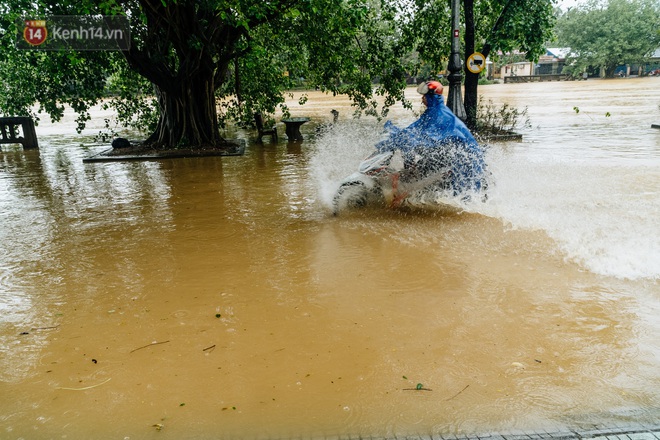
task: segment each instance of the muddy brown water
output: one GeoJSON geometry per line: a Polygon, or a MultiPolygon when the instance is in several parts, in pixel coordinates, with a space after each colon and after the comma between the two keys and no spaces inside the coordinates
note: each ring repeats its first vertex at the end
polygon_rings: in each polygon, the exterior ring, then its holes
{"type": "MultiPolygon", "coordinates": [[[[82,164],[82,159],[106,148],[91,139],[105,115],[96,112],[91,128],[78,137],[70,114],[60,125],[42,121],[37,130],[41,147],[39,153],[4,145],[0,165],[0,439],[295,438],[306,436],[395,436],[436,433],[465,435],[506,430],[555,430],[587,423],[599,426],[660,419],[660,131],[649,128],[660,121],[660,78],[482,86],[483,99],[529,108],[531,127],[522,129],[524,141],[490,145],[487,158],[495,181],[487,204],[416,206],[394,211],[381,206],[332,217],[327,203],[342,177],[351,173],[379,136],[381,124],[368,117],[353,121],[347,101],[313,92],[304,108],[291,101],[293,115],[313,118],[301,128],[306,141],[256,144],[253,131],[230,133],[249,141],[245,157],[82,164]],[[332,108],[340,111],[340,120],[329,136],[317,136],[317,124],[330,122],[332,108]]],[[[396,108],[390,117],[401,126],[415,119],[414,115],[396,108]]]]}

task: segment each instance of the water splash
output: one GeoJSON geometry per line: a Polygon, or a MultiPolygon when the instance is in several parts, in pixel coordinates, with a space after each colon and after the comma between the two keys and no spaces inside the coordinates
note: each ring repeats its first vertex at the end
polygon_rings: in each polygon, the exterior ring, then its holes
{"type": "Polygon", "coordinates": [[[567,259],[595,273],[626,279],[660,279],[660,227],[657,220],[660,216],[660,173],[656,164],[645,161],[617,161],[552,157],[519,151],[512,155],[501,148],[494,148],[487,157],[495,182],[489,192],[489,202],[479,210],[484,214],[499,218],[514,228],[542,230],[555,240],[567,259]]]}
{"type": "MultiPolygon", "coordinates": [[[[311,172],[322,203],[327,208],[331,207],[333,198],[342,180],[355,172],[363,159],[373,152],[375,143],[387,137],[386,132],[378,122],[352,121],[336,128],[316,140],[317,150],[311,161],[311,172]]],[[[423,189],[418,191],[413,184],[411,194],[407,197],[405,202],[406,206],[413,208],[432,209],[444,209],[449,206],[461,210],[467,208],[464,202],[465,194],[454,196],[452,191],[423,189]]],[[[403,159],[400,153],[396,153],[389,165],[395,169],[403,169],[403,159]]],[[[482,196],[477,194],[474,198],[479,200],[482,196]]],[[[407,124],[399,122],[400,127],[407,124]]],[[[423,188],[423,183],[417,188],[423,188]]]]}
{"type": "Polygon", "coordinates": [[[316,151],[310,161],[310,172],[319,194],[320,200],[324,207],[331,208],[333,197],[339,186],[342,179],[356,171],[360,162],[373,151],[374,145],[381,137],[383,133],[382,125],[374,121],[356,120],[350,120],[337,125],[332,130],[317,138],[316,145],[316,151]]]}

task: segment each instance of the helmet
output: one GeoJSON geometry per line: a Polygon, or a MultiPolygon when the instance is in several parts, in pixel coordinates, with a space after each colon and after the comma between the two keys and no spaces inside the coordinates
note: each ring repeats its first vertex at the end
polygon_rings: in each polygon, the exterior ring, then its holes
{"type": "Polygon", "coordinates": [[[417,89],[417,92],[424,95],[427,94],[432,94],[443,95],[443,87],[441,83],[437,81],[428,81],[420,84],[417,89]]]}

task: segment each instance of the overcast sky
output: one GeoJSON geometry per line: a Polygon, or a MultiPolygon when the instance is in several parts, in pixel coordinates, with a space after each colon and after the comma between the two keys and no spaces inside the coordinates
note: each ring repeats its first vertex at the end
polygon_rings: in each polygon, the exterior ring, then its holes
{"type": "Polygon", "coordinates": [[[583,0],[559,0],[558,2],[558,6],[560,6],[564,11],[568,9],[570,7],[575,6],[580,3],[583,3],[583,0]]]}

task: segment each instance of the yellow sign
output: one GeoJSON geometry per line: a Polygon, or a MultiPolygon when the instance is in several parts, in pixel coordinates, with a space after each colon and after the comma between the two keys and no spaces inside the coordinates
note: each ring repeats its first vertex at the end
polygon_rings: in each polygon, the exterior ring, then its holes
{"type": "Polygon", "coordinates": [[[470,72],[477,74],[481,72],[486,66],[486,60],[483,54],[479,53],[480,52],[476,52],[469,56],[466,62],[467,67],[470,72]]]}

